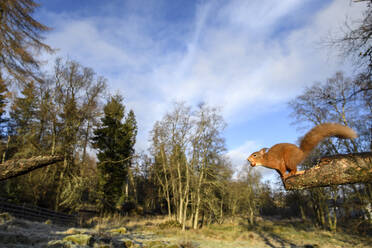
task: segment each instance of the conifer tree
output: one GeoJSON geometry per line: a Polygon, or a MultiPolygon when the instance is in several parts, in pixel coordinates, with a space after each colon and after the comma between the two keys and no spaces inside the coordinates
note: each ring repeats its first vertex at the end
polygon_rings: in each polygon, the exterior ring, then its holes
{"type": "Polygon", "coordinates": [[[125,115],[125,108],[122,102],[123,98],[119,95],[114,95],[107,103],[104,107],[104,116],[101,120],[101,124],[94,132],[94,136],[92,140],[93,145],[98,151],[97,158],[98,156],[99,186],[100,206],[103,211],[107,212],[114,211],[123,195],[123,189],[127,180],[128,172],[130,166],[130,162],[134,152],[135,137],[137,130],[136,123],[133,111],[130,111],[125,121],[123,122],[125,115]]]}
{"type": "MultiPolygon", "coordinates": [[[[130,110],[126,118],[124,125],[124,127],[126,131],[126,135],[125,139],[127,143],[128,150],[127,151],[127,157],[131,157],[134,155],[135,149],[134,151],[134,146],[136,141],[137,129],[137,125],[134,112],[132,111],[134,110],[130,110]]],[[[131,159],[128,159],[127,162],[129,164],[131,163],[131,159]]]]}
{"type": "Polygon", "coordinates": [[[35,155],[36,142],[35,139],[36,135],[36,129],[37,123],[36,116],[38,109],[38,98],[35,86],[33,82],[25,84],[21,92],[22,96],[16,97],[11,105],[11,109],[10,114],[11,118],[14,123],[16,136],[13,138],[17,139],[12,141],[13,146],[17,147],[17,157],[28,157],[31,155],[35,155]]]}
{"type": "Polygon", "coordinates": [[[37,54],[42,51],[51,52],[53,51],[50,46],[42,42],[43,38],[41,35],[44,32],[49,30],[50,28],[42,24],[33,18],[32,14],[39,5],[32,0],[2,0],[0,3],[0,82],[7,79],[8,76],[23,83],[25,78],[31,76],[36,77],[40,62],[37,58],[37,54]]]}

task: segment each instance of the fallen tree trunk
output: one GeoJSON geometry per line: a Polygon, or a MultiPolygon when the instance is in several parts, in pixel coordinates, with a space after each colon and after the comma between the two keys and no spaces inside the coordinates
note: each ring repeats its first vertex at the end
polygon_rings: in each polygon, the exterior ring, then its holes
{"type": "Polygon", "coordinates": [[[285,190],[298,190],[317,187],[321,187],[345,184],[362,183],[372,183],[372,152],[367,152],[365,153],[361,153],[338,155],[322,158],[315,166],[307,170],[302,174],[296,175],[289,177],[284,181],[285,190]]]}
{"type": "Polygon", "coordinates": [[[9,160],[0,165],[0,181],[19,176],[28,173],[33,170],[53,164],[58,162],[63,161],[63,156],[37,156],[39,157],[35,157],[28,159],[9,160]]]}

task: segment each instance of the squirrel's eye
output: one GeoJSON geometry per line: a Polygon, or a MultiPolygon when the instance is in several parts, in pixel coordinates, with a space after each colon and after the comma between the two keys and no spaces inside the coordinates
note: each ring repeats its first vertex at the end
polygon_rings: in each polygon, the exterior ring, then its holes
{"type": "Polygon", "coordinates": [[[256,157],[258,155],[255,154],[252,156],[256,157]]]}

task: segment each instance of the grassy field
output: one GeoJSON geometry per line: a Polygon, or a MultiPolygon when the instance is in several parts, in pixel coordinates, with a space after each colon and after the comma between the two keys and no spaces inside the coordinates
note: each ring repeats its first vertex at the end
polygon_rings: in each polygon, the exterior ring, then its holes
{"type": "Polygon", "coordinates": [[[214,224],[198,230],[187,230],[183,233],[175,222],[162,217],[142,218],[128,218],[117,216],[92,219],[89,227],[84,228],[66,227],[55,225],[49,221],[40,223],[17,219],[7,214],[0,214],[0,247],[15,247],[19,248],[32,247],[71,248],[85,247],[106,248],[126,247],[131,248],[194,248],[199,247],[212,248],[267,247],[278,247],[282,248],[289,247],[317,248],[372,247],[372,236],[352,234],[340,230],[335,233],[314,228],[310,223],[303,223],[299,220],[272,220],[262,219],[254,226],[246,224],[244,220],[230,221],[220,225],[214,224]]]}
{"type": "MultiPolygon", "coordinates": [[[[198,230],[188,230],[183,232],[172,222],[160,217],[148,219],[134,218],[120,220],[116,219],[116,225],[124,225],[132,232],[147,235],[153,235],[157,239],[167,241],[171,243],[184,245],[186,247],[203,247],[208,248],[217,247],[237,247],[311,247],[332,248],[351,247],[355,248],[362,247],[372,247],[372,237],[367,235],[360,235],[347,233],[341,230],[335,233],[315,228],[309,223],[304,223],[300,220],[267,220],[262,219],[254,226],[248,225],[244,220],[230,221],[221,225],[217,224],[210,225],[198,230]]],[[[110,222],[115,225],[115,220],[110,222]]],[[[110,224],[109,220],[106,224],[110,224]]]]}

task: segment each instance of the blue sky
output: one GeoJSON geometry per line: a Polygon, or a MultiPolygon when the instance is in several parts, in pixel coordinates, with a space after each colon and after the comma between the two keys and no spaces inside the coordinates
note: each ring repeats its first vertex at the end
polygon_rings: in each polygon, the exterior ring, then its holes
{"type": "MultiPolygon", "coordinates": [[[[291,125],[290,111],[286,103],[302,92],[304,88],[333,75],[338,70],[348,70],[349,66],[333,51],[320,43],[330,35],[337,36],[346,18],[353,20],[360,18],[364,4],[343,0],[284,0],[280,1],[258,0],[203,1],[161,0],[79,0],[38,0],[41,6],[34,15],[37,19],[54,29],[46,35],[46,42],[59,50],[54,56],[66,56],[94,69],[98,74],[107,78],[111,92],[121,92],[125,97],[126,105],[135,112],[139,126],[136,150],[147,150],[149,134],[155,121],[162,118],[174,101],[183,101],[194,106],[201,102],[220,107],[228,126],[225,132],[228,155],[237,171],[245,162],[245,158],[251,153],[262,147],[269,147],[280,142],[295,142],[304,132],[291,125]]],[[[273,180],[275,174],[271,170],[260,168],[266,179],[273,180]]]]}

